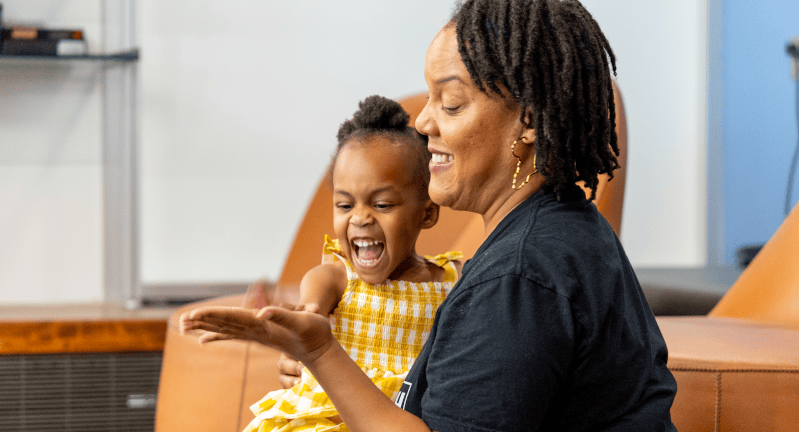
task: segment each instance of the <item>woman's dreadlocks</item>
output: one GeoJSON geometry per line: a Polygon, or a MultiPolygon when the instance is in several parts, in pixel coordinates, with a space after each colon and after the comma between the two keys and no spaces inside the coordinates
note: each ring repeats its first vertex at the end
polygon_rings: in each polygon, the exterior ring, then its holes
{"type": "Polygon", "coordinates": [[[546,184],[559,194],[574,192],[574,184],[582,180],[592,190],[591,199],[595,197],[599,174],[611,174],[618,167],[617,156],[619,152],[615,127],[615,108],[609,62],[615,76],[615,57],[601,29],[586,9],[577,0],[468,0],[456,8],[451,24],[455,25],[460,55],[474,81],[481,90],[489,90],[499,95],[510,95],[520,106],[520,115],[523,123],[527,113],[532,112],[534,128],[536,132],[536,167],[546,178],[546,184]]]}

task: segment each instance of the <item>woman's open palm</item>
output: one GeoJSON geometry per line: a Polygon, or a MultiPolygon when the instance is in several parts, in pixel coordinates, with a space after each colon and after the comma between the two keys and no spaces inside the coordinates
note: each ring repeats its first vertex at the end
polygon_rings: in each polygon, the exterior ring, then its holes
{"type": "Polygon", "coordinates": [[[305,363],[312,362],[328,349],[335,340],[331,332],[329,320],[319,314],[305,311],[292,311],[275,305],[258,310],[235,307],[207,307],[195,309],[181,315],[180,324],[182,332],[197,329],[207,331],[199,339],[200,343],[232,339],[251,340],[280,350],[305,363]]]}

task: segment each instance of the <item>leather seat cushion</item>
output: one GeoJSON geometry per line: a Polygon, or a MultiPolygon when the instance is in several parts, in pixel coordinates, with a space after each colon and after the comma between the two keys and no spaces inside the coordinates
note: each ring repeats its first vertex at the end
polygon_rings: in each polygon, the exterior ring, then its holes
{"type": "Polygon", "coordinates": [[[669,348],[669,366],[677,381],[678,389],[672,410],[672,419],[678,430],[702,431],[793,430],[799,423],[799,332],[799,328],[771,326],[737,319],[701,317],[658,317],[658,323],[669,348]]]}

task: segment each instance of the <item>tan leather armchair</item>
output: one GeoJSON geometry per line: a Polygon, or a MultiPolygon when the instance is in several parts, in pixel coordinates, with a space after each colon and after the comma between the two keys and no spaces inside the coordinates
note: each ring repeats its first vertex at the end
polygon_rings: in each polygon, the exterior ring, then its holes
{"type": "MultiPolygon", "coordinates": [[[[240,431],[254,418],[248,407],[270,391],[280,388],[276,364],[279,358],[279,352],[257,344],[240,341],[215,342],[201,347],[197,341],[197,334],[181,335],[178,330],[178,319],[183,312],[197,307],[209,305],[226,306],[242,306],[244,295],[236,295],[186,305],[173,314],[168,324],[157,403],[155,431],[160,432],[190,430],[194,432],[240,431]]],[[[323,235],[332,233],[332,191],[330,182],[326,175],[321,181],[303,218],[279,279],[275,302],[295,303],[297,294],[292,288],[297,286],[305,273],[320,262],[323,235]]],[[[417,252],[424,254],[435,254],[450,250],[462,251],[465,257],[471,257],[483,241],[484,229],[482,218],[474,214],[442,208],[437,225],[430,230],[423,230],[417,242],[417,252]]],[[[595,203],[616,232],[620,234],[625,177],[627,139],[625,115],[621,96],[614,84],[621,167],[609,183],[607,176],[601,177],[595,203]]],[[[426,103],[427,96],[424,92],[399,101],[411,116],[411,126],[426,103]]]]}
{"type": "Polygon", "coordinates": [[[691,431],[799,431],[799,319],[799,206],[797,206],[728,292],[708,315],[703,317],[658,317],[658,323],[669,348],[669,367],[677,378],[678,390],[671,413],[678,430],[691,431]]]}

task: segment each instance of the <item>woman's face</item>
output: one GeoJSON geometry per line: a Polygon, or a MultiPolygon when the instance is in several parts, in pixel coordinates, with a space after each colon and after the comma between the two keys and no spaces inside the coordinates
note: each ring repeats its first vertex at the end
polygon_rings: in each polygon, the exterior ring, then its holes
{"type": "MultiPolygon", "coordinates": [[[[524,128],[519,118],[519,112],[508,105],[507,100],[494,94],[484,93],[476,86],[462,61],[458,51],[455,26],[446,26],[436,37],[428,49],[425,64],[425,77],[429,90],[429,100],[414,124],[419,132],[429,137],[428,147],[433,156],[429,165],[431,176],[429,190],[430,196],[435,203],[455,209],[485,214],[513,193],[511,186],[517,160],[511,153],[511,145],[521,134],[524,128]]],[[[519,148],[533,146],[517,145],[517,153],[524,158],[526,149],[519,148]]]]}

